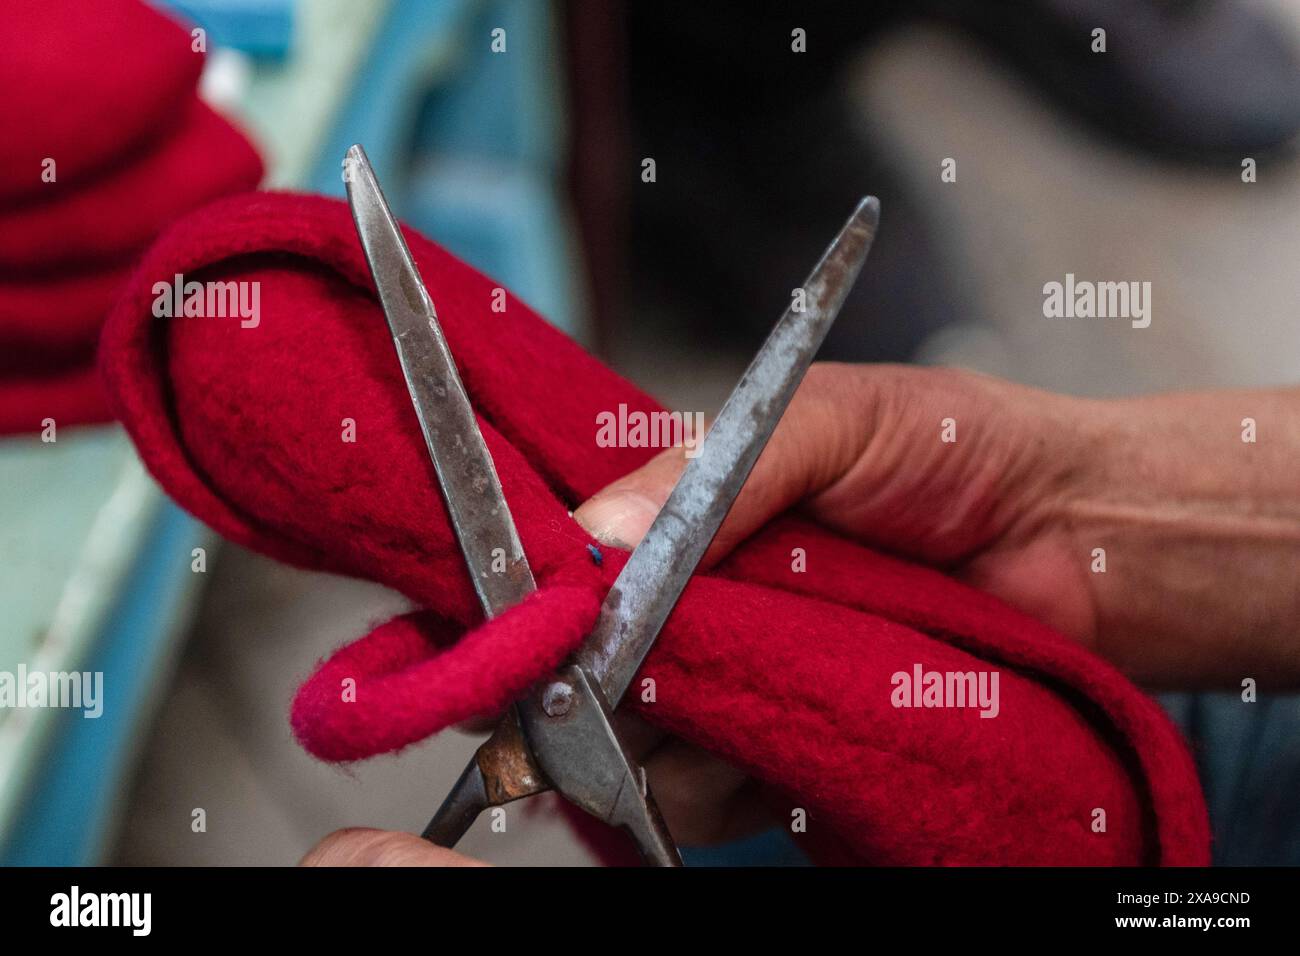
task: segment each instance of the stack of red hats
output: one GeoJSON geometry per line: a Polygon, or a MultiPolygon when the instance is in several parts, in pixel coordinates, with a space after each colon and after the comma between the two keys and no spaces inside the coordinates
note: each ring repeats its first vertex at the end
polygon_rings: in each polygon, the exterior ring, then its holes
{"type": "Polygon", "coordinates": [[[196,87],[203,60],[201,46],[187,29],[137,0],[48,0],[0,5],[0,124],[7,142],[0,154],[0,433],[39,430],[46,418],[60,425],[110,420],[93,365],[99,326],[140,253],[169,221],[218,196],[254,187],[263,175],[260,157],[242,134],[198,99],[196,87]]]}

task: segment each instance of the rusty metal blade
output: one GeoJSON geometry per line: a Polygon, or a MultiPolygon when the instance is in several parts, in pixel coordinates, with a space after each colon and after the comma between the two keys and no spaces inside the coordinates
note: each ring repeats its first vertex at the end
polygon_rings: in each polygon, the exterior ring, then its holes
{"type": "Polygon", "coordinates": [[[405,379],[475,590],[489,619],[518,603],[536,587],[496,472],[424,284],[362,147],[355,145],[348,150],[344,163],[347,192],[357,230],[391,331],[405,379]],[[494,557],[503,558],[504,571],[493,571],[494,557]]]}
{"type": "Polygon", "coordinates": [[[872,196],[862,200],[805,282],[803,310],[791,306],[779,320],[712,425],[697,456],[690,460],[659,514],[609,591],[595,628],[574,659],[597,681],[612,708],[618,703],[713,538],[777,424],[854,283],[872,245],[879,219],[879,201],[872,196]]]}
{"type": "MultiPolygon", "coordinates": [[[[475,590],[487,618],[496,616],[534,591],[536,586],[497,475],[427,291],[363,148],[354,144],[344,158],[344,177],[354,221],[388,322],[405,380],[475,590]],[[494,557],[503,556],[503,570],[494,570],[494,557]]],[[[426,840],[453,847],[483,808],[549,789],[518,729],[512,709],[493,736],[481,746],[424,832],[426,840]]]]}

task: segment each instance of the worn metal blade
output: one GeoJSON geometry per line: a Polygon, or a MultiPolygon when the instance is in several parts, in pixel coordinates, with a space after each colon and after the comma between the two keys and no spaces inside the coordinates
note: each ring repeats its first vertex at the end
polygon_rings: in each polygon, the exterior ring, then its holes
{"type": "MultiPolygon", "coordinates": [[[[492,618],[526,597],[536,586],[497,475],[437,318],[435,309],[365,153],[357,144],[344,157],[344,178],[355,224],[381,301],[416,414],[475,589],[486,616],[492,618]],[[496,549],[504,556],[504,570],[493,571],[496,549]]],[[[423,833],[425,838],[444,846],[454,846],[483,808],[549,789],[521,735],[512,707],[491,737],[478,750],[423,833]]]]}
{"type": "Polygon", "coordinates": [[[489,618],[518,603],[536,587],[496,472],[437,318],[435,309],[363,149],[354,144],[344,159],[345,182],[355,224],[391,331],[405,379],[463,553],[482,607],[489,618]],[[493,571],[494,551],[504,564],[503,571],[493,571]]]}
{"type": "Polygon", "coordinates": [[[779,320],[712,425],[697,456],[690,460],[659,514],[609,591],[595,628],[574,659],[596,680],[612,708],[618,703],[713,538],[777,424],[854,283],[870,249],[879,221],[879,201],[873,197],[863,199],[804,283],[804,309],[796,311],[794,302],[779,320]]]}

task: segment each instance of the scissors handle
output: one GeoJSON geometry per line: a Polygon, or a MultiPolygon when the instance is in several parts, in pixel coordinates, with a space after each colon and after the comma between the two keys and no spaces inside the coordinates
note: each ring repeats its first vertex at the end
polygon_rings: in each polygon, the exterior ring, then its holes
{"type": "Polygon", "coordinates": [[[648,864],[656,866],[681,866],[681,859],[646,782],[644,770],[628,757],[609,723],[609,714],[599,693],[577,667],[566,668],[533,695],[510,708],[490,738],[480,746],[421,835],[438,846],[454,848],[483,810],[552,789],[535,756],[523,727],[528,727],[544,753],[554,755],[555,767],[574,791],[562,790],[566,798],[611,824],[625,829],[648,864]],[[561,682],[574,693],[567,712],[554,717],[545,712],[545,695],[561,682]],[[578,768],[572,767],[574,752],[586,752],[590,764],[579,762],[578,768]]]}
{"type": "Polygon", "coordinates": [[[513,705],[501,719],[493,733],[477,750],[452,789],[421,835],[439,846],[454,847],[483,810],[551,789],[551,785],[537,765],[521,731],[517,705],[513,705]]]}
{"type": "Polygon", "coordinates": [[[488,805],[484,782],[477,761],[472,758],[421,835],[425,839],[439,846],[451,848],[456,845],[478,816],[488,805]]]}

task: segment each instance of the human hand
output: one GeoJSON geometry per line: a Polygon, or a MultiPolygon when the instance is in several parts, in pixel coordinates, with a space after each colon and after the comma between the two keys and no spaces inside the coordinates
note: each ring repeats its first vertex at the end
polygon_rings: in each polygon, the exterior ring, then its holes
{"type": "MultiPolygon", "coordinates": [[[[1276,682],[1300,684],[1300,644],[1293,631],[1300,609],[1300,497],[1294,473],[1300,458],[1300,390],[1187,393],[1103,401],[1062,396],[959,370],[900,366],[817,364],[811,368],[717,536],[704,563],[715,562],[777,514],[794,507],[822,525],[878,548],[934,565],[1036,617],[1116,663],[1138,682],[1160,687],[1238,686],[1242,676],[1265,674],[1276,682]],[[1252,443],[1242,441],[1242,419],[1252,418],[1268,437],[1252,443]]],[[[645,532],[686,463],[681,449],[671,449],[596,495],[574,514],[598,537],[633,544],[645,532]]]]}
{"type": "MultiPolygon", "coordinates": [[[[1116,663],[1138,681],[1169,687],[1232,685],[1253,673],[1291,684],[1300,683],[1300,651],[1292,633],[1300,605],[1300,499],[1293,474],[1300,457],[1300,394],[1296,390],[1186,394],[1103,401],[1065,397],[953,369],[817,364],[811,368],[705,557],[706,566],[718,561],[771,518],[794,507],[826,527],[874,546],[933,564],[1037,617],[1116,663]],[[1268,423],[1268,442],[1242,443],[1239,421],[1245,417],[1268,423]],[[1106,571],[1094,571],[1098,547],[1106,552],[1106,571]]],[[[617,715],[620,732],[642,762],[670,830],[681,843],[717,842],[753,831],[765,820],[755,782],[715,758],[630,716],[617,715]]],[[[642,539],[687,462],[681,448],[668,450],[583,503],[573,516],[600,541],[630,550],[642,539]]],[[[349,829],[329,836],[303,863],[468,865],[468,859],[408,835],[349,829]]]]}

